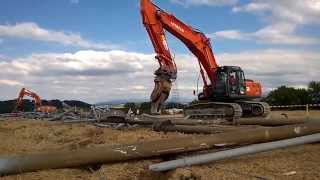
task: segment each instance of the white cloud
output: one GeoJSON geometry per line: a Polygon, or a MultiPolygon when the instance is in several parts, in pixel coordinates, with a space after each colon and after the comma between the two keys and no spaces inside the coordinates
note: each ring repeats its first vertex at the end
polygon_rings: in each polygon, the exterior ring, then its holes
{"type": "Polygon", "coordinates": [[[294,1],[290,0],[267,0],[269,1],[261,0],[250,0],[247,4],[239,6],[234,6],[232,11],[236,13],[243,12],[247,12],[255,14],[259,16],[267,25],[253,32],[244,32],[237,30],[227,30],[221,31],[214,33],[217,37],[223,38],[234,39],[247,39],[256,40],[259,42],[275,44],[299,44],[297,45],[306,44],[315,44],[319,42],[319,39],[311,37],[300,35],[297,33],[297,29],[305,25],[313,25],[320,24],[319,17],[320,19],[320,2],[317,0],[298,0],[294,1]],[[236,32],[236,37],[234,34],[236,32]],[[230,34],[231,31],[233,34],[230,34]]]}
{"type": "Polygon", "coordinates": [[[213,34],[208,34],[208,36],[212,38],[212,37],[214,38],[215,37],[229,39],[237,39],[239,40],[248,39],[247,35],[243,35],[245,34],[243,33],[239,30],[223,30],[225,31],[220,31],[216,32],[213,34]]]}
{"type": "MultiPolygon", "coordinates": [[[[8,82],[7,80],[13,80],[21,82],[29,88],[34,90],[40,94],[43,98],[80,99],[91,102],[95,102],[113,99],[123,99],[133,97],[143,98],[147,99],[152,88],[153,84],[153,72],[156,68],[156,62],[153,54],[145,54],[122,51],[91,51],[79,51],[75,53],[55,54],[57,53],[45,54],[34,54],[28,57],[14,59],[10,61],[0,62],[0,68],[4,70],[0,72],[0,80],[6,80],[2,82],[8,82]],[[123,88],[125,91],[119,91],[118,88],[123,88]]],[[[19,89],[7,86],[1,86],[3,97],[10,98],[14,98],[19,89]]]]}
{"type": "Polygon", "coordinates": [[[1,54],[0,55],[0,61],[3,61],[7,59],[7,57],[5,55],[1,54]]]}
{"type": "Polygon", "coordinates": [[[320,16],[320,1],[316,0],[294,0],[296,1],[288,0],[280,0],[282,1],[274,0],[267,0],[269,1],[261,0],[252,0],[249,3],[242,6],[237,6],[233,8],[233,12],[246,12],[255,13],[268,12],[270,15],[270,19],[274,22],[290,22],[296,24],[306,24],[315,23],[319,24],[320,22],[318,20],[320,16]]]}
{"type": "Polygon", "coordinates": [[[11,73],[16,74],[21,74],[33,76],[48,76],[46,77],[55,76],[101,76],[119,74],[125,75],[129,73],[137,72],[143,70],[145,64],[150,63],[144,59],[150,58],[150,54],[149,56],[137,53],[131,53],[123,51],[109,51],[105,52],[101,51],[85,50],[87,51],[79,51],[73,54],[72,53],[56,54],[55,53],[49,54],[34,54],[29,57],[17,59],[10,62],[4,62],[0,63],[0,67],[4,68],[4,73],[9,74],[11,73]]]}
{"type": "Polygon", "coordinates": [[[191,5],[200,5],[217,6],[233,5],[235,4],[239,1],[237,0],[169,0],[173,3],[179,4],[184,6],[187,7],[191,5]]]}
{"type": "Polygon", "coordinates": [[[24,22],[22,23],[18,23],[14,25],[0,25],[0,37],[9,37],[29,39],[40,41],[53,42],[62,44],[67,45],[76,46],[84,48],[101,49],[105,50],[108,49],[118,48],[118,46],[110,44],[96,43],[83,39],[80,34],[76,33],[68,33],[61,31],[50,30],[39,27],[36,23],[32,22],[24,22]]]}
{"type": "Polygon", "coordinates": [[[20,82],[12,80],[2,79],[0,79],[0,85],[11,86],[23,86],[24,84],[20,82]]]}
{"type": "Polygon", "coordinates": [[[290,0],[250,0],[246,3],[242,5],[236,0],[172,0],[170,1],[184,6],[197,5],[204,5],[213,6],[228,5],[233,6],[232,12],[236,13],[245,12],[252,13],[258,15],[266,25],[263,27],[252,32],[244,32],[238,29],[228,29],[219,31],[214,33],[208,34],[209,37],[215,37],[228,39],[247,40],[255,40],[259,42],[272,44],[295,45],[304,45],[315,44],[319,42],[319,39],[303,35],[299,35],[297,32],[298,28],[304,25],[320,24],[319,18],[320,18],[320,0],[298,0],[294,1],[290,0]]]}
{"type": "Polygon", "coordinates": [[[146,87],[143,85],[136,85],[131,87],[130,88],[130,89],[135,90],[146,90],[146,87]]]}
{"type": "Polygon", "coordinates": [[[79,4],[79,0],[70,0],[70,3],[73,4],[79,4]]]}
{"type": "Polygon", "coordinates": [[[262,50],[258,51],[252,51],[237,53],[227,53],[218,55],[221,64],[228,65],[234,65],[241,66],[246,73],[247,78],[256,80],[261,81],[264,87],[264,90],[268,90],[272,89],[281,85],[297,86],[306,86],[309,81],[318,79],[318,75],[320,72],[320,53],[315,51],[291,50],[262,50]]]}
{"type": "Polygon", "coordinates": [[[303,45],[315,44],[319,43],[319,39],[305,36],[302,36],[295,34],[295,29],[296,29],[295,25],[282,23],[284,24],[273,24],[265,27],[254,32],[246,33],[248,32],[243,32],[239,30],[229,30],[219,31],[212,34],[209,34],[209,37],[214,37],[226,39],[249,40],[255,40],[262,43],[277,44],[281,44],[292,45],[296,44],[303,45]]]}
{"type": "Polygon", "coordinates": [[[298,45],[305,44],[315,44],[319,43],[319,40],[315,38],[297,35],[295,32],[296,26],[291,24],[274,24],[267,26],[253,33],[249,34],[248,35],[253,37],[262,42],[268,42],[274,44],[300,44],[298,45]]]}
{"type": "Polygon", "coordinates": [[[232,11],[235,12],[239,12],[243,11],[248,12],[260,12],[265,11],[271,8],[269,4],[267,3],[262,3],[264,2],[259,3],[255,2],[252,2],[243,6],[239,6],[233,7],[232,11]]]}
{"type": "MultiPolygon", "coordinates": [[[[155,59],[154,61],[154,54],[147,54],[123,51],[79,51],[75,53],[57,54],[34,54],[25,58],[18,58],[10,61],[0,62],[0,83],[2,98],[10,99],[15,98],[20,87],[16,87],[23,84],[28,88],[32,89],[40,94],[42,98],[51,99],[57,98],[62,99],[78,99],[90,102],[98,102],[115,99],[136,99],[138,98],[148,100],[153,86],[153,72],[159,67],[155,59]],[[4,83],[12,85],[5,85],[4,83]]],[[[312,80],[317,80],[320,72],[320,53],[315,51],[279,50],[262,50],[237,53],[216,54],[216,58],[219,65],[235,65],[240,66],[244,69],[247,78],[263,82],[264,90],[269,90],[283,84],[294,86],[303,86],[312,80]]],[[[176,58],[178,70],[178,78],[177,82],[180,97],[190,99],[195,98],[192,91],[196,89],[197,80],[199,73],[199,69],[197,61],[194,56],[177,54],[176,58]]]]}

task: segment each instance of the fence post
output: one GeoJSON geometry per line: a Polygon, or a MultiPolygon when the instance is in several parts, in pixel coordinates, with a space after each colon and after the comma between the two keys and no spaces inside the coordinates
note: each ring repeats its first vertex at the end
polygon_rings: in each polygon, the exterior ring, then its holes
{"type": "Polygon", "coordinates": [[[306,115],[308,119],[309,117],[309,104],[306,104],[306,115]]]}

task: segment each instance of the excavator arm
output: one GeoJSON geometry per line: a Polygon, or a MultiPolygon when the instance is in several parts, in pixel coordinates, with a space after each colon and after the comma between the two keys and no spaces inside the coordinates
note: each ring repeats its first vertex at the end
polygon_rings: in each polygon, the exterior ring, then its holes
{"type": "Polygon", "coordinates": [[[143,23],[147,31],[153,45],[154,49],[156,53],[156,57],[155,57],[158,61],[160,66],[158,70],[154,74],[159,75],[167,76],[167,78],[171,80],[176,78],[177,71],[176,66],[171,54],[167,43],[165,34],[163,24],[159,19],[157,13],[158,15],[158,8],[148,0],[141,0],[141,12],[143,23]]]}
{"type": "Polygon", "coordinates": [[[173,59],[168,46],[167,43],[164,30],[166,30],[183,42],[188,48],[198,59],[202,78],[204,83],[204,94],[208,96],[211,92],[210,91],[209,85],[215,82],[215,72],[218,66],[214,57],[209,39],[201,32],[187,25],[172,15],[162,10],[151,2],[150,0],[141,0],[141,12],[143,23],[149,35],[156,53],[156,59],[158,60],[160,67],[155,73],[155,86],[151,96],[151,113],[155,114],[159,114],[162,106],[170,93],[172,80],[175,80],[177,76],[177,71],[174,59],[173,59]]]}

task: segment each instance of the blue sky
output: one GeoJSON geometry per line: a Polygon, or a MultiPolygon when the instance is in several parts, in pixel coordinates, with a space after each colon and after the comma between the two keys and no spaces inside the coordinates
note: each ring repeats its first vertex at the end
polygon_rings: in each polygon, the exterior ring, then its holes
{"type": "MultiPolygon", "coordinates": [[[[0,8],[0,67],[5,68],[0,77],[0,87],[4,93],[2,99],[9,99],[15,97],[20,87],[25,86],[40,92],[46,98],[66,98],[80,99],[92,102],[128,97],[147,99],[152,88],[152,72],[157,66],[156,62],[152,60],[153,48],[142,24],[140,14],[138,0],[54,0],[31,0],[27,1],[9,0],[2,0],[0,8]],[[107,79],[109,82],[118,79],[112,83],[113,90],[91,94],[98,88],[106,88],[106,84],[101,83],[107,79]],[[64,95],[64,87],[68,88],[68,83],[72,87],[73,91],[64,95]],[[134,82],[129,78],[134,76],[141,78],[134,82]],[[127,72],[123,71],[124,66],[133,69],[127,72]],[[106,70],[106,73],[91,73],[88,77],[88,72],[98,72],[106,70]],[[75,81],[80,81],[79,85],[71,84],[75,81]],[[123,67],[119,67],[118,61],[122,62],[123,67]],[[46,59],[51,60],[46,66],[46,59]],[[105,59],[101,54],[110,57],[105,59]],[[126,73],[120,75],[117,71],[126,73]],[[95,61],[102,64],[94,64],[95,61]]],[[[295,1],[287,0],[280,1],[272,0],[207,0],[203,1],[195,0],[153,0],[158,6],[173,14],[186,23],[206,33],[212,40],[213,48],[219,64],[238,65],[248,72],[246,76],[251,76],[265,84],[265,93],[284,83],[291,86],[302,87],[306,85],[309,79],[314,79],[319,70],[319,33],[320,4],[319,0],[299,0],[295,1]],[[265,74],[278,74],[283,73],[280,79],[265,74]],[[295,77],[302,72],[309,71],[302,77],[295,77]]],[[[168,43],[176,57],[177,64],[181,71],[178,81],[182,96],[189,99],[194,88],[198,70],[196,60],[178,40],[168,34],[168,43]]]]}
{"type": "MultiPolygon", "coordinates": [[[[1,14],[0,19],[0,23],[13,25],[17,23],[28,22],[33,22],[42,28],[51,30],[78,33],[84,38],[95,42],[115,44],[119,45],[123,49],[147,53],[152,52],[152,48],[141,22],[139,11],[139,0],[110,1],[94,0],[90,1],[86,0],[79,1],[59,0],[55,1],[45,0],[20,1],[10,0],[4,0],[0,8],[1,14]],[[136,42],[140,45],[138,48],[136,42]]],[[[264,26],[266,23],[253,14],[247,13],[233,13],[228,6],[220,6],[216,7],[200,5],[194,6],[182,6],[177,3],[173,3],[169,1],[158,1],[156,3],[164,9],[175,14],[179,18],[185,22],[201,30],[206,33],[211,33],[228,29],[238,29],[249,32],[254,31],[264,26]]],[[[32,41],[23,39],[7,38],[2,38],[6,45],[2,43],[2,49],[0,52],[10,57],[15,56],[26,55],[37,52],[66,52],[78,50],[76,47],[64,46],[60,46],[55,43],[51,43],[32,41]]],[[[233,40],[232,41],[217,39],[213,39],[214,43],[214,50],[221,52],[234,52],[249,49],[266,48],[271,46],[264,44],[248,41],[241,42],[233,40]]],[[[179,41],[171,37],[170,46],[178,53],[183,53],[185,50],[179,41]]],[[[302,33],[307,32],[319,36],[320,32],[315,30],[315,27],[301,29],[302,33]]],[[[238,4],[245,4],[243,1],[238,4]]]]}

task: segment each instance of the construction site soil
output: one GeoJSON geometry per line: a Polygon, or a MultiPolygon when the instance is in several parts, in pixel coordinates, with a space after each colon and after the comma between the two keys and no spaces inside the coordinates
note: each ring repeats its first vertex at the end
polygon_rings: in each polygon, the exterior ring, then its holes
{"type": "MultiPolygon", "coordinates": [[[[148,170],[148,165],[159,162],[166,159],[156,158],[123,162],[119,163],[102,165],[101,168],[93,170],[93,167],[85,167],[69,169],[63,169],[45,170],[41,171],[1,177],[0,178],[5,180],[20,179],[44,179],[48,180],[53,179],[65,180],[78,179],[108,180],[115,179],[123,180],[136,179],[150,179],[154,180],[159,179],[185,180],[190,179],[203,179],[201,180],[223,179],[320,179],[320,143],[311,144],[282,149],[220,161],[199,166],[180,168],[166,172],[152,172],[148,170]]],[[[0,155],[14,154],[19,153],[58,149],[73,149],[103,145],[124,144],[159,139],[166,139],[174,137],[193,136],[197,135],[184,134],[174,132],[170,133],[155,132],[147,128],[138,128],[122,130],[115,130],[107,128],[100,128],[93,125],[84,123],[70,124],[65,124],[61,122],[49,122],[40,120],[14,119],[0,119],[0,155]]],[[[281,113],[286,113],[291,117],[304,116],[306,112],[300,111],[288,111],[286,112],[274,111],[271,116],[280,116],[281,113]]],[[[309,116],[316,117],[320,117],[320,111],[311,111],[309,116]]]]}

